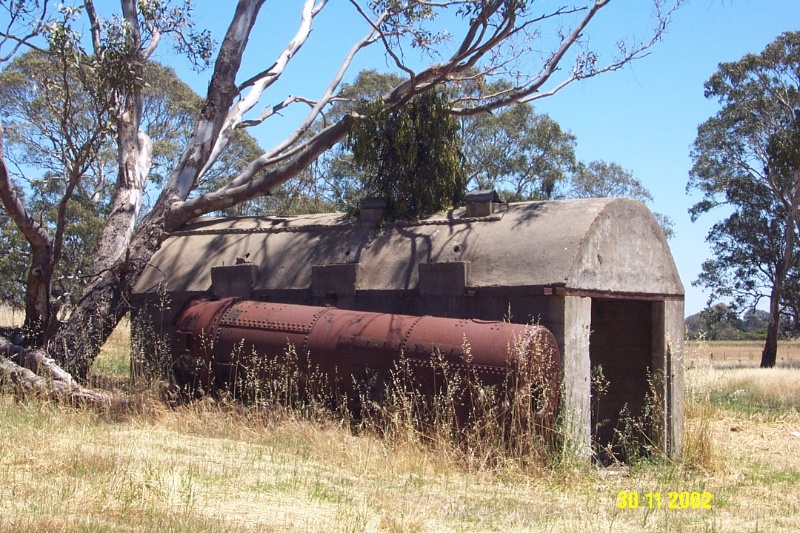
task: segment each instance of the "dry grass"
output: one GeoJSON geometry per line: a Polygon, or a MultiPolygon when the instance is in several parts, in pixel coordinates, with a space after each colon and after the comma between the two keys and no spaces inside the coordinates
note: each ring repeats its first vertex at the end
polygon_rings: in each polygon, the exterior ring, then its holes
{"type": "Polygon", "coordinates": [[[126,316],[120,322],[104,344],[91,369],[91,378],[97,386],[105,388],[113,388],[128,381],[130,376],[130,352],[131,348],[130,337],[130,321],[126,316]]]}
{"type": "MultiPolygon", "coordinates": [[[[686,346],[687,356],[687,366],[691,368],[696,365],[711,363],[718,367],[735,367],[739,366],[748,368],[759,365],[764,342],[760,341],[712,341],[708,342],[696,341],[689,341],[686,346]]],[[[776,361],[776,366],[783,367],[800,367],[800,341],[780,341],[776,361]]]]}
{"type": "MultiPolygon", "coordinates": [[[[800,398],[800,369],[782,368],[764,371],[753,368],[727,368],[709,355],[716,348],[698,347],[687,379],[686,456],[681,461],[643,460],[627,468],[601,469],[567,460],[487,470],[465,468],[441,453],[408,441],[392,441],[369,434],[354,435],[350,428],[332,421],[310,422],[284,415],[248,411],[236,405],[204,401],[170,411],[155,399],[145,403],[144,411],[119,418],[108,413],[62,408],[43,401],[16,402],[11,395],[0,395],[0,531],[536,531],[800,531],[800,437],[800,415],[795,398],[800,398]],[[707,491],[713,493],[713,509],[667,509],[669,491],[707,491]],[[637,509],[619,509],[616,504],[619,491],[638,491],[641,503],[637,509]],[[647,492],[662,493],[662,509],[647,509],[647,492]]],[[[125,368],[125,334],[101,358],[109,369],[125,368]]],[[[113,371],[94,368],[97,376],[113,371]]]]}
{"type": "Polygon", "coordinates": [[[24,320],[24,310],[20,310],[0,303],[0,326],[4,326],[8,327],[13,326],[21,326],[24,320]]]}
{"type": "MultiPolygon", "coordinates": [[[[235,407],[201,403],[170,412],[154,404],[146,413],[114,422],[103,414],[64,409],[41,403],[18,404],[6,395],[0,399],[0,429],[4,436],[0,449],[0,531],[653,531],[793,531],[799,526],[796,488],[800,480],[800,439],[791,437],[789,429],[800,427],[797,413],[776,421],[754,423],[720,409],[706,414],[715,459],[709,471],[667,462],[637,464],[620,476],[611,476],[592,467],[543,466],[522,471],[470,472],[441,459],[435,452],[404,443],[394,444],[372,436],[354,436],[347,428],[288,419],[257,419],[235,407]],[[714,509],[617,509],[617,492],[630,490],[662,493],[666,505],[668,491],[708,491],[714,494],[714,509]]],[[[693,413],[688,417],[689,434],[700,421],[693,413]]]]}

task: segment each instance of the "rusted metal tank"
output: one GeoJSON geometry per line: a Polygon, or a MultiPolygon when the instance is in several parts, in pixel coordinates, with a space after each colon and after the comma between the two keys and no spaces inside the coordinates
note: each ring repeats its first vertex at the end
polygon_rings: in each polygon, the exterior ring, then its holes
{"type": "Polygon", "coordinates": [[[244,386],[245,382],[270,379],[277,366],[262,363],[283,359],[291,352],[299,369],[321,376],[329,390],[351,393],[368,374],[381,376],[384,380],[403,363],[411,368],[415,384],[423,393],[432,393],[442,387],[446,372],[488,387],[522,383],[531,384],[538,393],[538,412],[541,419],[552,420],[558,403],[561,372],[561,359],[555,339],[546,328],[501,322],[351,311],[330,307],[319,307],[224,298],[219,300],[199,299],[189,302],[177,319],[173,348],[174,373],[182,387],[203,392],[224,389],[235,390],[244,386]]]}

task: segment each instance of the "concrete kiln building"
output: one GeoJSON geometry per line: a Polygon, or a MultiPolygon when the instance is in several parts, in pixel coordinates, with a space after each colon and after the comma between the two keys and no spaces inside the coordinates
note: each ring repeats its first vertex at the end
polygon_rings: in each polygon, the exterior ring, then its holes
{"type": "Polygon", "coordinates": [[[561,413],[566,428],[581,453],[589,453],[592,438],[609,443],[622,408],[639,415],[654,386],[658,405],[655,438],[672,455],[680,450],[683,436],[683,383],[684,289],[662,231],[651,212],[640,202],[627,199],[597,199],[499,204],[493,193],[472,195],[469,205],[416,223],[379,224],[380,206],[364,206],[357,221],[338,214],[197,219],[169,237],[152,259],[136,287],[135,305],[140,309],[160,298],[159,290],[169,293],[170,309],[154,315],[168,333],[177,313],[188,300],[201,295],[234,296],[273,302],[334,306],[352,310],[492,320],[535,321],[551,330],[560,346],[564,369],[561,413]],[[591,370],[600,365],[609,387],[593,413],[591,370]]]}

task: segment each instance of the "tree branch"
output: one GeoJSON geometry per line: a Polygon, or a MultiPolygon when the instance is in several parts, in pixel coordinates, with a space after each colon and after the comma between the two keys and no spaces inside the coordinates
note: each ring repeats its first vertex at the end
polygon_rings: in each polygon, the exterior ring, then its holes
{"type": "Polygon", "coordinates": [[[86,0],[84,4],[90,23],[90,30],[93,49],[94,54],[99,56],[103,50],[101,38],[101,29],[99,19],[94,4],[94,0],[86,0]]]}
{"type": "Polygon", "coordinates": [[[34,219],[26,209],[11,179],[6,166],[3,151],[3,137],[4,129],[0,121],[0,199],[7,213],[31,245],[42,247],[49,246],[50,238],[45,228],[34,219]]]}
{"type": "Polygon", "coordinates": [[[174,171],[171,174],[160,196],[170,201],[183,201],[196,184],[201,170],[205,168],[233,102],[239,91],[235,83],[235,78],[241,65],[241,60],[251,31],[264,0],[239,0],[231,23],[222,42],[209,87],[207,98],[194,134],[174,171]]]}
{"type": "Polygon", "coordinates": [[[351,2],[362,17],[372,27],[373,31],[383,43],[386,51],[390,56],[398,68],[407,73],[412,81],[415,76],[415,72],[404,64],[396,54],[387,41],[385,33],[379,29],[382,22],[389,15],[388,11],[384,11],[377,21],[373,22],[371,18],[366,14],[356,0],[351,0],[351,2]]]}
{"type": "MultiPolygon", "coordinates": [[[[235,178],[219,190],[188,201],[185,206],[175,205],[176,217],[182,219],[190,211],[194,217],[233,205],[234,199],[242,201],[270,192],[267,183],[277,186],[281,179],[289,179],[286,169],[296,167],[293,158],[307,154],[310,147],[323,145],[339,127],[324,130],[319,139],[314,138],[302,145],[295,146],[321,112],[334,98],[334,91],[356,52],[379,38],[384,38],[384,45],[391,49],[379,30],[388,13],[383,13],[377,21],[370,21],[371,31],[353,47],[323,96],[313,106],[307,117],[294,132],[278,145],[252,162],[235,178]],[[257,173],[273,165],[280,165],[280,170],[269,171],[270,178],[255,178],[257,173]]],[[[438,84],[457,79],[460,74],[469,72],[486,55],[515,33],[522,31],[535,22],[569,13],[575,13],[586,8],[559,9],[517,25],[517,9],[503,10],[503,18],[495,23],[488,22],[506,6],[502,0],[494,0],[485,4],[481,10],[471,21],[468,31],[457,51],[448,61],[434,65],[414,74],[383,98],[386,103],[393,106],[401,105],[415,95],[431,89],[438,84]]],[[[584,30],[609,0],[598,0],[588,10],[586,14],[548,59],[542,71],[532,81],[496,94],[496,98],[482,104],[454,110],[453,114],[465,116],[489,112],[516,102],[541,98],[555,93],[573,81],[617,69],[641,54],[656,42],[663,30],[663,22],[651,41],[638,46],[607,66],[590,72],[576,71],[550,91],[534,95],[555,73],[569,50],[577,44],[584,30]]],[[[245,122],[241,120],[243,112],[252,108],[261,91],[274,81],[283,71],[285,63],[276,62],[259,80],[248,80],[245,85],[253,85],[247,101],[238,102],[229,113],[223,131],[230,131],[231,125],[250,126],[259,124],[292,103],[304,101],[298,97],[290,97],[265,112],[255,120],[245,122]]],[[[305,7],[304,21],[308,16],[309,0],[305,7]]],[[[354,3],[363,17],[370,18],[354,3]]],[[[296,40],[285,49],[292,50],[296,40]]],[[[499,68],[496,64],[487,68],[499,68]]]]}
{"type": "MultiPolygon", "coordinates": [[[[197,216],[226,208],[249,199],[269,193],[271,190],[303,170],[318,157],[346,135],[354,119],[351,115],[346,115],[343,119],[320,132],[296,150],[292,158],[259,178],[248,180],[236,187],[227,187],[206,195],[188,200],[172,208],[169,213],[167,227],[169,231],[176,229],[197,216]]],[[[250,164],[243,174],[254,175],[264,167],[257,160],[250,164]]]]}
{"type": "Polygon", "coordinates": [[[43,53],[47,51],[29,42],[40,34],[47,18],[48,0],[43,0],[41,4],[41,14],[32,15],[32,13],[40,8],[38,3],[31,8],[30,3],[20,2],[3,2],[2,6],[8,13],[8,22],[5,31],[1,32],[0,51],[9,40],[14,43],[10,51],[4,55],[0,55],[0,64],[4,63],[12,58],[19,50],[22,46],[26,46],[31,49],[43,53]],[[21,18],[27,17],[33,17],[33,21],[30,31],[21,36],[15,34],[13,28],[16,22],[21,18]]]}
{"type": "Polygon", "coordinates": [[[264,91],[269,87],[282,75],[290,61],[310,37],[313,18],[325,6],[326,0],[315,7],[315,0],[306,0],[302,11],[300,27],[294,37],[281,53],[273,65],[267,70],[245,82],[250,89],[245,97],[234,104],[228,112],[219,134],[208,158],[196,179],[200,180],[207,170],[215,163],[241,123],[243,116],[257,104],[264,91]]]}
{"type": "Polygon", "coordinates": [[[160,43],[161,37],[161,32],[158,27],[153,24],[151,20],[147,19],[145,23],[150,34],[150,41],[143,51],[142,56],[144,60],[149,60],[149,59],[157,48],[160,43]]]}
{"type": "Polygon", "coordinates": [[[261,115],[255,119],[249,120],[243,120],[238,127],[244,128],[256,126],[287,108],[291,105],[297,103],[304,103],[313,108],[318,102],[313,100],[299,96],[290,96],[281,102],[263,111],[261,115]]]}
{"type": "Polygon", "coordinates": [[[302,147],[289,150],[293,145],[297,143],[308,130],[324,108],[335,96],[336,90],[355,57],[359,51],[373,42],[374,31],[370,30],[368,34],[355,44],[349,51],[323,95],[314,105],[305,119],[298,128],[278,145],[255,160],[238,176],[222,189],[232,189],[240,187],[252,179],[261,169],[281,162],[293,156],[304,149],[302,147]]]}

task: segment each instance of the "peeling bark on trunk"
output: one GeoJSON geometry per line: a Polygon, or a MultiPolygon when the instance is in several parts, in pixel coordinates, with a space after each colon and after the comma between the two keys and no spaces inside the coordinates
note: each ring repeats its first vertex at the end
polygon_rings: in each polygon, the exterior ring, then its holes
{"type": "Polygon", "coordinates": [[[138,129],[138,120],[132,121],[121,121],[118,137],[119,153],[119,176],[109,215],[105,223],[94,266],[96,272],[109,269],[124,261],[128,245],[133,235],[135,223],[142,205],[144,190],[151,163],[152,144],[146,134],[138,129]]]}
{"type": "MultiPolygon", "coordinates": [[[[94,266],[96,272],[112,269],[124,259],[142,203],[144,190],[151,163],[152,146],[147,135],[140,131],[140,126],[143,104],[141,89],[119,91],[116,95],[116,102],[113,110],[117,130],[116,135],[118,154],[118,175],[109,215],[106,220],[96,256],[94,266]]],[[[123,15],[128,24],[133,42],[130,46],[135,51],[130,59],[132,68],[140,80],[144,77],[144,65],[145,59],[141,50],[141,39],[138,24],[136,1],[124,0],[121,4],[123,15]]]]}
{"type": "Polygon", "coordinates": [[[172,196],[172,201],[177,202],[184,201],[197,183],[202,169],[205,168],[218,142],[228,111],[239,93],[235,81],[250,34],[264,0],[240,0],[220,49],[209,86],[206,101],[193,137],[176,168],[171,174],[161,196],[172,196]]]}

